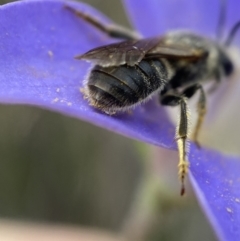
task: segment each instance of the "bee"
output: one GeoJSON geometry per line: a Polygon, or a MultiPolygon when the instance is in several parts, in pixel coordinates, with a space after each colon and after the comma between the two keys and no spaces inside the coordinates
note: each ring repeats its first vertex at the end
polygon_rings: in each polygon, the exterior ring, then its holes
{"type": "Polygon", "coordinates": [[[179,176],[181,183],[181,195],[185,193],[184,181],[189,168],[187,143],[189,136],[188,99],[192,97],[195,93],[199,92],[199,98],[197,104],[197,108],[198,116],[195,128],[193,132],[193,141],[198,144],[198,134],[204,119],[206,112],[206,94],[203,88],[204,83],[214,79],[215,89],[222,79],[230,76],[234,71],[234,65],[227,51],[226,45],[229,45],[236,32],[240,26],[240,21],[234,26],[225,45],[221,45],[217,42],[210,39],[191,32],[183,31],[171,31],[162,36],[140,39],[137,34],[117,25],[106,26],[93,17],[66,5],[66,8],[72,11],[78,16],[101,31],[112,37],[124,39],[123,41],[95,48],[75,58],[91,62],[93,66],[90,71],[82,89],[83,94],[91,106],[109,115],[128,110],[144,102],[149,99],[154,95],[158,95],[160,104],[166,106],[180,106],[180,115],[179,122],[176,128],[176,139],[179,156],[179,176]]]}

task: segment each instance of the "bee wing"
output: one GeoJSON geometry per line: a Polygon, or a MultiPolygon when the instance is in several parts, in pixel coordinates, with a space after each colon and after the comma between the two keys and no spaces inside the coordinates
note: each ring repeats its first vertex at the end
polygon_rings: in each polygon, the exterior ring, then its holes
{"type": "Polygon", "coordinates": [[[197,48],[192,46],[178,45],[174,43],[165,43],[164,41],[160,40],[158,44],[147,52],[145,58],[155,58],[182,59],[197,60],[207,56],[208,52],[205,50],[201,48],[197,48]]]}
{"type": "Polygon", "coordinates": [[[149,38],[138,40],[129,40],[121,42],[103,46],[95,48],[82,55],[77,56],[76,58],[86,60],[105,67],[116,66],[125,64],[133,66],[139,63],[142,59],[147,58],[173,58],[178,59],[187,58],[192,60],[201,58],[207,53],[201,49],[191,48],[188,46],[178,45],[170,43],[165,43],[163,38],[159,37],[149,38]]]}
{"type": "Polygon", "coordinates": [[[149,39],[133,40],[129,40],[121,42],[108,45],[95,48],[82,55],[76,57],[77,59],[81,59],[86,60],[105,67],[122,65],[127,64],[131,66],[135,65],[141,61],[145,56],[147,52],[159,44],[159,38],[147,38],[149,39]]]}

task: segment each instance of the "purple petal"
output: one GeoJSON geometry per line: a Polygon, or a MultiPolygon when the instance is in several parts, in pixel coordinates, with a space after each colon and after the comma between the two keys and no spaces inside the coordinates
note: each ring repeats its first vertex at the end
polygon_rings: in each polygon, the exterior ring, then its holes
{"type": "MultiPolygon", "coordinates": [[[[175,149],[174,138],[175,129],[169,121],[164,109],[159,106],[155,100],[149,102],[137,108],[132,112],[109,117],[90,108],[79,91],[87,69],[89,65],[83,62],[75,60],[73,57],[86,51],[96,46],[111,42],[111,40],[64,8],[64,5],[70,2],[58,1],[30,1],[28,2],[17,2],[0,7],[0,53],[2,57],[0,61],[1,72],[0,79],[0,101],[4,103],[29,104],[58,111],[64,114],[74,116],[130,137],[153,144],[175,149]]],[[[238,185],[239,181],[240,160],[218,154],[204,149],[198,150],[192,145],[190,155],[192,179],[203,206],[218,235],[221,240],[239,240],[239,231],[240,205],[238,201],[240,197],[238,185]]],[[[90,13],[105,22],[109,21],[97,12],[85,5],[70,3],[78,8],[90,13]]],[[[145,34],[154,34],[156,30],[150,30],[145,34]]],[[[138,4],[143,3],[139,0],[138,4]]]]}
{"type": "Polygon", "coordinates": [[[201,205],[219,238],[219,240],[233,240],[235,241],[240,240],[240,176],[240,162],[239,158],[229,157],[220,154],[209,150],[196,150],[193,146],[190,154],[191,166],[191,180],[201,205]]]}
{"type": "MultiPolygon", "coordinates": [[[[156,144],[160,142],[163,145],[173,146],[172,136],[174,132],[171,125],[168,121],[164,110],[160,109],[155,116],[156,106],[152,103],[148,103],[146,107],[141,107],[136,110],[134,115],[124,114],[118,116],[110,117],[101,113],[94,111],[83,98],[79,89],[90,65],[83,61],[75,60],[73,57],[94,47],[108,43],[110,39],[85,22],[78,18],[63,6],[70,2],[58,1],[28,1],[9,4],[1,7],[0,23],[1,21],[0,54],[5,58],[1,58],[0,95],[1,102],[37,105],[46,108],[60,111],[65,114],[75,116],[93,123],[99,126],[107,127],[119,133],[156,144]],[[150,115],[146,115],[146,108],[148,108],[148,112],[154,114],[154,118],[150,115]],[[158,131],[159,135],[154,135],[158,131]]],[[[84,11],[88,12],[105,21],[101,15],[92,9],[82,4],[73,4],[84,11]]]]}
{"type": "MultiPolygon", "coordinates": [[[[215,0],[208,1],[208,0],[170,0],[172,1],[164,0],[160,1],[156,0],[139,0],[136,5],[136,1],[123,0],[125,4],[130,19],[137,30],[145,36],[150,36],[163,34],[169,30],[178,29],[188,29],[215,37],[216,35],[220,12],[220,7],[221,1],[215,0]],[[140,18],[139,16],[145,16],[140,18]]],[[[240,1],[230,0],[225,2],[227,2],[226,25],[226,29],[230,29],[239,19],[240,1]]]]}
{"type": "MultiPolygon", "coordinates": [[[[239,21],[240,21],[240,13],[239,15],[240,7],[240,1],[232,0],[228,0],[227,3],[226,23],[226,25],[227,34],[229,34],[230,29],[239,21]]],[[[240,33],[238,30],[238,32],[235,39],[235,42],[239,47],[240,43],[240,33]]]]}

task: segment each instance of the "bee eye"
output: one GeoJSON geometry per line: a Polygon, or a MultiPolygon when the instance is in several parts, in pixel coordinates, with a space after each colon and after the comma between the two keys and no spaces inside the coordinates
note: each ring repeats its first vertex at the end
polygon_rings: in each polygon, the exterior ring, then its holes
{"type": "Polygon", "coordinates": [[[232,63],[227,57],[223,57],[221,61],[222,62],[223,70],[226,76],[228,76],[233,72],[234,68],[232,63]]]}

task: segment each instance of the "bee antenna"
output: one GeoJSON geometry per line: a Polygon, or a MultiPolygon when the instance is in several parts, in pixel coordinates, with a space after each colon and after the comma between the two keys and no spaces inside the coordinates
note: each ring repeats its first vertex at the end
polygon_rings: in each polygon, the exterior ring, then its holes
{"type": "Polygon", "coordinates": [[[225,42],[225,46],[229,46],[233,40],[236,35],[237,32],[240,28],[240,21],[236,22],[230,31],[228,36],[225,42]]]}
{"type": "Polygon", "coordinates": [[[223,35],[223,31],[226,20],[226,0],[220,0],[220,11],[218,23],[217,28],[217,38],[220,39],[221,39],[223,35]]]}

